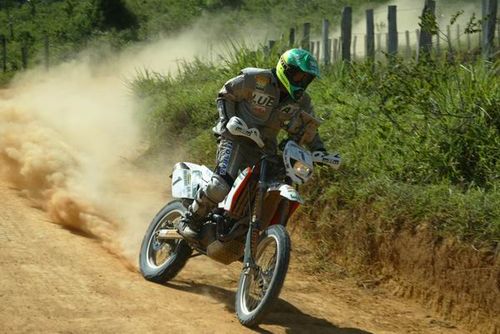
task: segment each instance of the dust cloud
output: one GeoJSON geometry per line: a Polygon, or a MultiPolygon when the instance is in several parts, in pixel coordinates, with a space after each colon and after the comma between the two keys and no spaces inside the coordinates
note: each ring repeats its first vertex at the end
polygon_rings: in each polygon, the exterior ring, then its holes
{"type": "Polygon", "coordinates": [[[162,73],[176,73],[179,60],[190,60],[197,56],[206,55],[208,46],[205,37],[194,28],[174,37],[152,43],[135,45],[117,55],[102,57],[102,49],[98,58],[92,50],[84,51],[76,60],[58,65],[47,72],[42,69],[34,69],[17,76],[9,88],[0,92],[0,175],[14,186],[36,206],[47,212],[51,220],[68,228],[77,230],[100,241],[106,249],[124,260],[131,267],[135,266],[142,235],[153,216],[168,199],[169,171],[176,157],[156,168],[135,167],[134,163],[148,145],[142,139],[136,115],[142,101],[136,101],[126,83],[142,68],[162,73]]]}

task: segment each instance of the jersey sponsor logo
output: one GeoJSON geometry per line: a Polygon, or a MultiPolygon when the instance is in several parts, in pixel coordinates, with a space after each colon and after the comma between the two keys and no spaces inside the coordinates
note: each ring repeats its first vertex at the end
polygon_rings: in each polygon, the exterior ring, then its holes
{"type": "Polygon", "coordinates": [[[255,107],[255,109],[259,111],[264,110],[265,112],[265,109],[263,108],[272,107],[275,101],[274,97],[270,95],[257,92],[254,92],[252,98],[252,102],[255,107]]]}
{"type": "Polygon", "coordinates": [[[280,111],[283,113],[285,113],[291,115],[295,114],[299,109],[299,107],[298,105],[288,104],[289,105],[285,105],[280,111]]]}
{"type": "Polygon", "coordinates": [[[218,165],[216,169],[216,173],[222,176],[226,175],[229,165],[229,160],[230,160],[233,148],[233,143],[229,141],[226,141],[220,148],[220,154],[218,159],[219,161],[218,165]]]}
{"type": "Polygon", "coordinates": [[[256,88],[260,90],[264,90],[266,86],[270,83],[270,78],[264,75],[258,75],[255,77],[256,83],[256,88]]]}

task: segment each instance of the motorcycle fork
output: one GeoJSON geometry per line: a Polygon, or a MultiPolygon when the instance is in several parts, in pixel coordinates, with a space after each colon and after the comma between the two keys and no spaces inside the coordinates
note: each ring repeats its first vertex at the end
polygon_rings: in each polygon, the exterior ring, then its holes
{"type": "MultiPolygon", "coordinates": [[[[254,258],[260,233],[263,202],[266,191],[268,186],[266,180],[267,161],[264,158],[261,162],[260,167],[259,179],[257,187],[257,192],[254,203],[253,210],[250,209],[251,217],[246,237],[244,253],[244,273],[247,275],[256,267],[254,258]]],[[[249,200],[252,197],[248,196],[249,200]]]]}

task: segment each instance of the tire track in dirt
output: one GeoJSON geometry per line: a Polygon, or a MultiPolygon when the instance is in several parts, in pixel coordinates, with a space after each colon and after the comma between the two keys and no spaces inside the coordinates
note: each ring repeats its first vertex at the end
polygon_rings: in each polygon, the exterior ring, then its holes
{"type": "MultiPolygon", "coordinates": [[[[0,214],[0,332],[11,333],[43,332],[100,333],[155,333],[166,332],[195,333],[249,333],[254,331],[240,326],[234,314],[234,293],[240,269],[238,265],[224,266],[203,257],[192,259],[181,274],[170,283],[159,285],[145,281],[139,273],[127,270],[117,258],[105,250],[97,240],[83,236],[51,223],[44,212],[32,207],[30,201],[22,197],[22,192],[5,182],[0,180],[0,200],[2,207],[0,214]]],[[[315,278],[300,273],[293,263],[281,296],[273,311],[257,331],[267,333],[446,333],[454,334],[464,332],[430,316],[422,309],[413,304],[408,304],[382,290],[360,290],[352,281],[342,280],[329,284],[317,282],[315,278]]]]}
{"type": "MultiPolygon", "coordinates": [[[[145,281],[140,274],[123,263],[124,256],[135,262],[141,238],[151,218],[165,199],[166,173],[162,172],[160,176],[122,161],[130,149],[136,149],[140,138],[134,138],[136,127],[130,118],[133,112],[117,77],[97,76],[89,72],[86,65],[65,64],[40,81],[36,78],[8,91],[0,91],[0,249],[0,333],[116,333],[162,333],[166,332],[195,333],[250,333],[254,331],[240,326],[234,314],[234,294],[240,269],[240,265],[223,266],[205,257],[192,259],[178,277],[168,284],[160,285],[145,281]]],[[[431,316],[418,306],[393,297],[382,289],[362,290],[350,279],[326,283],[297,271],[296,259],[292,254],[292,264],[281,296],[272,312],[257,331],[267,333],[465,333],[431,316]]],[[[164,172],[171,165],[165,162],[160,168],[164,172]]]]}

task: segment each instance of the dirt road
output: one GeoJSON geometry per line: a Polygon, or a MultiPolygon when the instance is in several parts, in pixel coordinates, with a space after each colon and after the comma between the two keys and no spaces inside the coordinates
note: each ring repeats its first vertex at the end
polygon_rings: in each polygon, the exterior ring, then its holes
{"type": "MultiPolygon", "coordinates": [[[[240,326],[234,314],[234,293],[238,276],[238,265],[226,267],[203,257],[192,259],[180,276],[165,286],[144,281],[140,274],[129,270],[113,255],[106,251],[97,240],[79,235],[50,222],[44,212],[32,207],[29,201],[21,196],[19,191],[7,183],[0,181],[0,291],[0,333],[180,333],[248,333],[253,331],[240,326]]],[[[424,309],[395,297],[380,288],[368,290],[359,288],[351,280],[341,280],[331,283],[317,283],[315,279],[304,275],[292,264],[284,289],[274,311],[256,332],[268,333],[466,333],[451,324],[433,317],[424,309]]]]}

